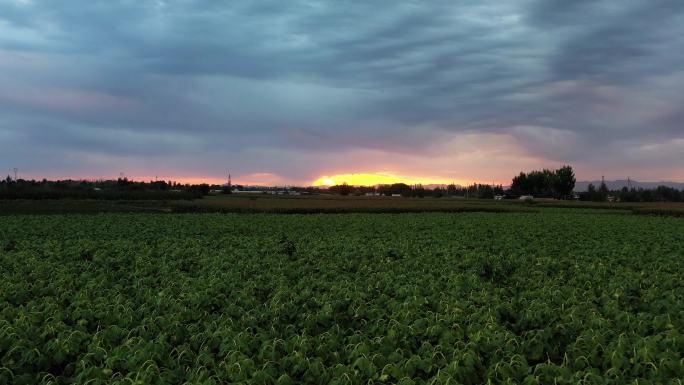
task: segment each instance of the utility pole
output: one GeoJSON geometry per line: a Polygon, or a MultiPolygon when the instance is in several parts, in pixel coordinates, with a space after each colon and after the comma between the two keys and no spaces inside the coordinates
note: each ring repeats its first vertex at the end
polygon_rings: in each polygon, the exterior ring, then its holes
{"type": "Polygon", "coordinates": [[[18,181],[18,168],[15,167],[13,170],[14,172],[14,180],[15,182],[18,181]]]}

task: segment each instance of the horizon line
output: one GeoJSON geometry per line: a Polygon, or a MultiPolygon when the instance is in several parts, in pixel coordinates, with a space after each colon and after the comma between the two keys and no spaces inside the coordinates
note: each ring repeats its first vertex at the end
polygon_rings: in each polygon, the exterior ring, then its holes
{"type": "MultiPolygon", "coordinates": [[[[203,184],[224,186],[229,183],[225,180],[218,182],[221,178],[170,178],[164,177],[156,178],[128,176],[124,175],[123,178],[130,181],[135,182],[153,183],[154,182],[170,182],[182,184],[203,184]]],[[[453,182],[449,183],[440,182],[414,183],[397,182],[389,183],[363,184],[353,184],[344,182],[333,185],[334,186],[346,184],[353,187],[372,187],[402,183],[411,186],[417,185],[430,186],[447,186],[451,184],[464,187],[476,184],[495,186],[510,186],[510,181],[507,183],[470,181],[466,184],[453,182]]],[[[122,177],[109,178],[99,177],[59,177],[55,178],[37,177],[31,175],[27,177],[18,177],[19,180],[33,181],[77,181],[92,182],[115,181],[122,177]]],[[[242,182],[238,180],[231,183],[233,185],[237,185],[249,187],[290,187],[313,188],[330,188],[332,186],[321,185],[314,185],[313,182],[303,183],[264,183],[242,182]]],[[[606,179],[605,182],[619,182],[646,183],[665,183],[684,184],[684,181],[672,180],[644,180],[638,179],[626,178],[624,179],[606,179]]],[[[601,179],[578,179],[575,183],[586,183],[601,182],[601,179]]],[[[15,179],[9,174],[6,176],[13,180],[15,179]]]]}

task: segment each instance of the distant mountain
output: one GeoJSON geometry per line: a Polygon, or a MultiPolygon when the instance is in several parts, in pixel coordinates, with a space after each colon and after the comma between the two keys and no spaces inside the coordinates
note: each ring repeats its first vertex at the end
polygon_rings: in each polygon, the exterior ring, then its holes
{"type": "MultiPolygon", "coordinates": [[[[426,184],[428,185],[423,185],[423,187],[428,189],[443,188],[447,188],[448,185],[446,184],[426,184]]],[[[462,186],[456,185],[457,187],[461,187],[462,186]]]]}
{"type": "MultiPolygon", "coordinates": [[[[682,190],[684,190],[684,183],[676,182],[641,182],[633,180],[618,180],[608,181],[605,182],[609,190],[618,190],[630,186],[635,188],[652,189],[662,185],[682,190]]],[[[597,187],[601,184],[600,180],[596,181],[577,181],[575,187],[575,191],[586,191],[589,184],[592,184],[597,187]]]]}

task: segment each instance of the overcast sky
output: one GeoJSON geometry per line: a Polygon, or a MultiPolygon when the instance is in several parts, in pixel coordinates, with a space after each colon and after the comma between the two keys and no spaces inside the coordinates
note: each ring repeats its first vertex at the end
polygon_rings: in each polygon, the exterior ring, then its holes
{"type": "Polygon", "coordinates": [[[506,183],[519,171],[572,164],[581,180],[594,178],[684,181],[684,0],[356,1],[162,1],[0,0],[0,171],[18,167],[25,177],[115,178],[121,173],[138,178],[222,180],[228,170],[242,183],[308,183],[326,174],[379,173],[438,181],[493,181],[506,183]]]}

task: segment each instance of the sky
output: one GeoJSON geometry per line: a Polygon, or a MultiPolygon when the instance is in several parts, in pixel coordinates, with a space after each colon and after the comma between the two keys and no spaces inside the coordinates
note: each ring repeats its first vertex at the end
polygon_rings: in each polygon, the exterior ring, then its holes
{"type": "Polygon", "coordinates": [[[426,183],[508,183],[518,172],[572,164],[579,180],[629,178],[646,181],[684,181],[684,0],[558,0],[338,1],[90,0],[0,0],[0,173],[17,167],[21,178],[116,178],[122,173],[129,178],[222,182],[230,171],[234,182],[248,184],[304,184],[352,181],[406,181],[426,183]]]}

